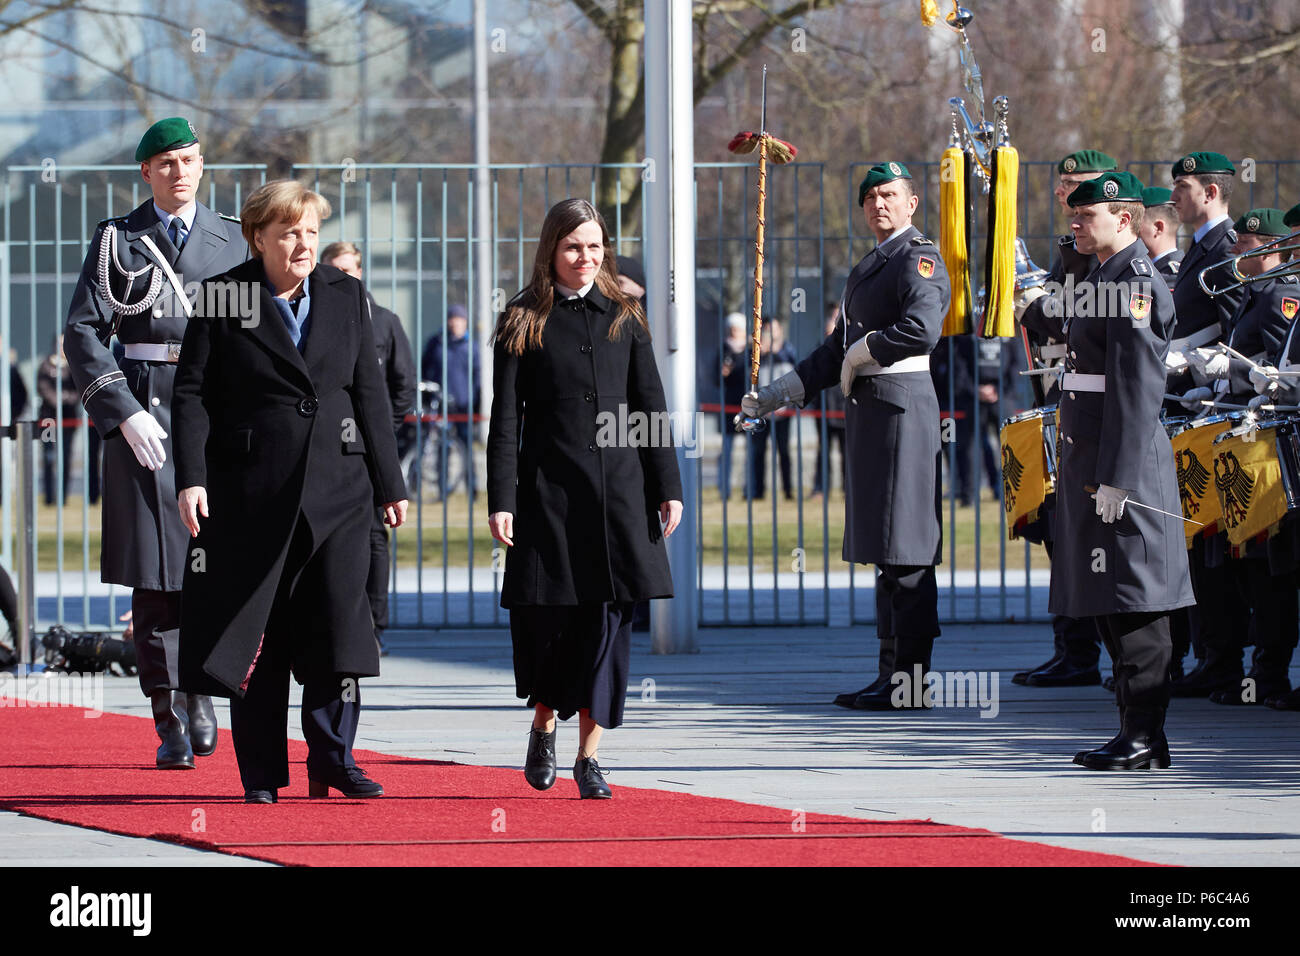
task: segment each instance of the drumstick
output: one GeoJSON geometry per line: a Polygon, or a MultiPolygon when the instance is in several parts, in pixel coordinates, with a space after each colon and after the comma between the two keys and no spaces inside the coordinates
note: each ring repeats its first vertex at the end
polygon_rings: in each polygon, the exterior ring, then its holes
{"type": "MultiPolygon", "coordinates": [[[[1247,363],[1253,368],[1263,371],[1268,367],[1260,365],[1241,353],[1233,349],[1226,344],[1222,344],[1222,348],[1228,353],[1239,358],[1247,363]]],[[[1271,372],[1264,372],[1269,378],[1285,377],[1295,377],[1300,376],[1300,370],[1283,370],[1279,369],[1271,372]]]]}
{"type": "Polygon", "coordinates": [[[1060,367],[1045,367],[1043,368],[1019,371],[1018,374],[1022,376],[1053,374],[1060,374],[1065,370],[1060,367]]]}

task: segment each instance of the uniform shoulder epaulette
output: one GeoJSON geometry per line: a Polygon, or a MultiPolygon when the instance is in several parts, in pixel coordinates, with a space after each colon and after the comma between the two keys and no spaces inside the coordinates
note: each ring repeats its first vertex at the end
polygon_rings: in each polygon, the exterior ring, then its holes
{"type": "Polygon", "coordinates": [[[930,245],[934,245],[934,242],[929,238],[922,236],[916,236],[911,239],[910,243],[917,246],[930,245]]]}
{"type": "Polygon", "coordinates": [[[110,223],[124,222],[128,216],[124,216],[112,217],[104,219],[98,222],[96,228],[100,228],[106,226],[110,223]]]}
{"type": "Polygon", "coordinates": [[[217,213],[218,217],[224,220],[236,223],[240,223],[242,221],[237,217],[224,214],[220,213],[217,213]]]}
{"type": "Polygon", "coordinates": [[[1074,235],[1063,235],[1058,237],[1058,245],[1063,246],[1072,246],[1074,243],[1074,235]]]}
{"type": "Polygon", "coordinates": [[[1230,227],[1226,232],[1226,238],[1229,244],[1237,243],[1238,238],[1238,234],[1235,229],[1230,227]]]}
{"type": "Polygon", "coordinates": [[[1131,267],[1133,272],[1138,275],[1145,276],[1151,276],[1153,272],[1151,265],[1145,258],[1138,257],[1131,260],[1131,267]]]}
{"type": "Polygon", "coordinates": [[[1278,277],[1277,281],[1294,284],[1295,283],[1300,282],[1300,276],[1294,273],[1289,274],[1278,277]]]}

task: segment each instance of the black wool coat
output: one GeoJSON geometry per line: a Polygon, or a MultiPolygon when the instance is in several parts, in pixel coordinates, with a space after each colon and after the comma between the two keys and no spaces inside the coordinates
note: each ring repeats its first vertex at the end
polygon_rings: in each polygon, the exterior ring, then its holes
{"type": "Polygon", "coordinates": [[[99,223],[70,303],[63,344],[72,378],[82,393],[82,401],[103,441],[102,581],[149,590],[180,591],[189,535],[178,515],[174,463],[174,430],[170,412],[176,364],[115,358],[110,342],[114,334],[122,344],[182,342],[188,317],[170,282],[163,278],[158,298],[146,310],[129,316],[116,313],[99,281],[101,239],[107,229],[117,231],[116,261],[109,264],[109,291],[118,301],[133,304],[143,299],[159,266],[141,237],[148,236],[170,265],[183,287],[234,268],[248,257],[239,223],[198,204],[191,231],[178,254],[148,198],[127,216],[99,223]],[[118,426],[143,408],[149,412],[168,436],[161,441],[168,460],[155,472],[140,465],[118,426]],[[121,269],[140,274],[128,283],[121,269]]]}
{"type": "Polygon", "coordinates": [[[186,331],[172,405],[178,488],[205,486],[211,517],[200,517],[200,535],[190,541],[183,588],[180,651],[181,687],[188,692],[240,697],[259,649],[300,514],[309,528],[314,554],[293,592],[294,670],[299,679],[332,673],[376,676],[380,666],[365,592],[372,508],[407,497],[395,445],[389,401],[378,361],[362,283],[322,263],[309,275],[310,323],[302,355],[295,347],[273,302],[260,260],[251,260],[212,281],[255,283],[258,306],[255,316],[195,314],[186,331]]]}
{"type": "Polygon", "coordinates": [[[498,341],[494,350],[494,390],[487,450],[488,513],[508,512],[514,515],[513,545],[507,551],[500,606],[559,605],[672,597],[672,581],[658,515],[660,503],[683,498],[676,451],[658,427],[636,430],[637,421],[666,421],[665,399],[649,336],[637,324],[627,323],[619,341],[607,339],[617,306],[593,286],[584,299],[558,300],[545,321],[542,347],[512,356],[498,341]]]}

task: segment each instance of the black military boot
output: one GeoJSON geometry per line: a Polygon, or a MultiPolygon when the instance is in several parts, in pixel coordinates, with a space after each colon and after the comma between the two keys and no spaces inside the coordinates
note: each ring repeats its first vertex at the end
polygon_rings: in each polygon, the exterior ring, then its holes
{"type": "Polygon", "coordinates": [[[1074,618],[1063,624],[1060,645],[1063,651],[1056,660],[1028,675],[1025,682],[1026,686],[1053,687],[1094,686],[1102,683],[1098,666],[1100,651],[1096,635],[1095,625],[1074,618]]]}
{"type": "Polygon", "coordinates": [[[1076,755],[1076,762],[1088,769],[1103,770],[1166,769],[1171,765],[1168,744],[1163,730],[1164,708],[1152,706],[1128,706],[1124,709],[1120,733],[1103,747],[1076,755]]]}
{"type": "Polygon", "coordinates": [[[894,666],[890,674],[882,681],[866,689],[854,700],[853,707],[857,710],[888,711],[929,709],[923,699],[924,685],[916,687],[917,664],[922,678],[930,669],[933,642],[933,638],[920,639],[899,637],[894,640],[894,666]],[[907,675],[908,680],[898,685],[894,680],[894,674],[900,672],[907,675]],[[901,693],[901,702],[895,702],[895,695],[901,693]],[[910,692],[900,693],[900,686],[910,692]]]}
{"type": "Polygon", "coordinates": [[[530,730],[530,734],[524,771],[525,777],[530,786],[539,791],[547,790],[555,784],[556,775],[555,730],[548,732],[543,728],[534,727],[530,730]]]}
{"type": "Polygon", "coordinates": [[[894,671],[895,643],[893,639],[879,641],[878,668],[878,674],[875,680],[870,684],[858,691],[838,695],[833,702],[837,705],[848,708],[854,708],[856,699],[865,694],[873,694],[882,689],[890,687],[890,677],[894,671]]]}
{"type": "Polygon", "coordinates": [[[1300,711],[1300,688],[1291,691],[1289,694],[1267,698],[1265,702],[1268,707],[1278,710],[1300,711]]]}
{"type": "Polygon", "coordinates": [[[210,696],[193,694],[188,696],[188,734],[194,756],[209,756],[216,750],[218,729],[214,708],[210,696]]]}
{"type": "Polygon", "coordinates": [[[1268,699],[1284,697],[1290,692],[1291,687],[1288,675],[1294,648],[1265,644],[1256,646],[1252,658],[1252,668],[1236,687],[1224,687],[1210,694],[1210,699],[1213,703],[1228,705],[1249,705],[1264,704],[1268,699]]]}
{"type": "Polygon", "coordinates": [[[194,769],[194,757],[188,731],[188,716],[186,695],[175,691],[157,690],[150,696],[156,731],[161,742],[156,758],[157,769],[194,769]]]}
{"type": "Polygon", "coordinates": [[[1025,685],[1029,676],[1033,673],[1053,667],[1063,659],[1065,652],[1064,632],[1065,628],[1063,623],[1065,619],[1058,616],[1053,617],[1054,652],[1052,657],[1044,663],[1030,669],[1013,674],[1011,679],[1013,684],[1025,685]]]}
{"type": "Polygon", "coordinates": [[[1239,650],[1235,650],[1230,654],[1221,653],[1213,648],[1207,648],[1206,657],[1198,661],[1195,667],[1181,679],[1174,682],[1171,689],[1172,697],[1206,697],[1218,690],[1239,691],[1244,674],[1239,650]]]}

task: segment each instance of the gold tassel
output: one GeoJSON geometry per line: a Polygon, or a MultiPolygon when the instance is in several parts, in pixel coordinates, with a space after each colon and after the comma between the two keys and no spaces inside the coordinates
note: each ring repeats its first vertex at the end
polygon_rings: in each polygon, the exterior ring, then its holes
{"type": "Polygon", "coordinates": [[[986,305],[982,333],[983,337],[1010,337],[1016,334],[1014,317],[1015,245],[1017,217],[1018,153],[1014,147],[1001,146],[994,149],[993,172],[993,186],[990,197],[989,230],[986,258],[986,305]]]}
{"type": "Polygon", "coordinates": [[[944,322],[942,334],[946,336],[965,334],[969,331],[969,323],[971,296],[967,253],[964,154],[958,147],[949,147],[944,151],[941,162],[940,203],[940,254],[948,273],[951,288],[950,307],[944,322]]]}

